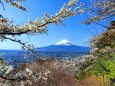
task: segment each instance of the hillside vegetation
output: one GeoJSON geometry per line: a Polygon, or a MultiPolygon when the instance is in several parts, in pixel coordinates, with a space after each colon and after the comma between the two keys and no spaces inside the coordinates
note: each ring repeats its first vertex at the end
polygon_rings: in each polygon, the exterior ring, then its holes
{"type": "Polygon", "coordinates": [[[103,83],[105,83],[105,84],[101,86],[109,86],[104,80],[109,80],[110,82],[110,86],[114,86],[115,86],[115,21],[114,21],[112,22],[111,23],[111,24],[107,29],[105,32],[98,36],[94,37],[91,43],[91,45],[93,49],[90,54],[86,56],[83,58],[84,60],[83,64],[81,64],[83,65],[78,68],[80,69],[76,71],[76,78],[80,80],[87,78],[85,77],[95,76],[95,74],[98,78],[98,76],[102,76],[103,77],[103,83]]]}

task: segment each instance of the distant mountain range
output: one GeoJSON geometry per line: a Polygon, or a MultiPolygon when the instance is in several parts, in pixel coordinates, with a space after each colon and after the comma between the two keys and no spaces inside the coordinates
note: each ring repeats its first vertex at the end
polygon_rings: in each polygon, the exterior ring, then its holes
{"type": "MultiPolygon", "coordinates": [[[[49,46],[43,47],[35,48],[35,51],[39,53],[39,55],[41,55],[43,57],[48,58],[52,58],[56,59],[59,58],[63,59],[74,58],[79,57],[83,55],[88,54],[90,52],[91,48],[87,47],[79,46],[75,45],[67,40],[61,40],[63,41],[59,41],[59,42],[49,46]]],[[[31,61],[37,59],[31,56],[30,57],[25,59],[24,57],[23,59],[25,52],[26,51],[18,50],[0,50],[0,52],[6,60],[12,63],[13,65],[14,63],[17,64],[17,61],[19,63],[23,61],[23,63],[31,61]]]]}
{"type": "MultiPolygon", "coordinates": [[[[52,45],[44,47],[35,48],[35,52],[36,51],[41,55],[46,55],[44,56],[50,55],[50,56],[54,54],[57,55],[58,55],[61,54],[59,55],[64,54],[71,54],[72,55],[73,54],[80,55],[84,54],[82,55],[87,54],[90,52],[91,48],[87,47],[79,46],[75,45],[67,40],[62,40],[52,45]]],[[[6,57],[13,57],[11,58],[16,57],[23,57],[23,56],[25,52],[26,51],[18,50],[0,50],[0,54],[1,52],[3,56],[4,55],[6,57]]]]}
{"type": "Polygon", "coordinates": [[[56,43],[53,45],[48,46],[44,47],[37,48],[36,50],[40,52],[52,52],[65,53],[80,53],[85,54],[90,53],[88,52],[92,49],[88,47],[79,46],[75,45],[67,40],[61,40],[63,41],[58,41],[60,42],[56,43]]]}

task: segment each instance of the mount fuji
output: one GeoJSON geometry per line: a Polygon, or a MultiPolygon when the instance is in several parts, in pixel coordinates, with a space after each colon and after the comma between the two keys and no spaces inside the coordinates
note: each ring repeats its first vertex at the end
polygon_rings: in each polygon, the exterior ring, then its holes
{"type": "Polygon", "coordinates": [[[62,40],[58,42],[53,45],[48,46],[44,47],[37,48],[37,51],[41,52],[45,52],[54,53],[54,52],[57,53],[75,53],[82,54],[86,54],[90,52],[91,48],[87,47],[79,46],[75,45],[69,41],[65,39],[63,40],[62,40]]]}

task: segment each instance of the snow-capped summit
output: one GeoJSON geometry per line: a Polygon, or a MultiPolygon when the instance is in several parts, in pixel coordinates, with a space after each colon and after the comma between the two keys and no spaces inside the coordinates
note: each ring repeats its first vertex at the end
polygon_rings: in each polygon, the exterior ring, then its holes
{"type": "Polygon", "coordinates": [[[75,45],[67,40],[68,39],[64,39],[52,45],[46,46],[47,47],[42,47],[38,48],[38,51],[41,52],[50,53],[48,52],[53,53],[63,53],[63,54],[67,53],[71,53],[84,54],[88,53],[91,49],[88,47],[79,46],[75,45]]]}
{"type": "Polygon", "coordinates": [[[68,46],[72,45],[72,43],[66,39],[64,39],[56,43],[54,44],[56,45],[64,45],[68,46]]]}

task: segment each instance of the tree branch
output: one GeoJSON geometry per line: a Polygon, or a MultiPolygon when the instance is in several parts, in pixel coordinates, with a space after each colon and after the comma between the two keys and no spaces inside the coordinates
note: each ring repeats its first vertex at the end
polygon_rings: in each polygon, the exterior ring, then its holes
{"type": "Polygon", "coordinates": [[[2,38],[7,39],[11,41],[16,42],[20,44],[26,48],[27,50],[28,48],[28,51],[32,52],[34,55],[34,57],[41,57],[36,53],[38,52],[35,52],[32,48],[28,47],[25,43],[23,43],[19,40],[13,39],[5,36],[1,36],[2,38]]]}
{"type": "Polygon", "coordinates": [[[4,10],[6,11],[6,10],[2,1],[0,0],[0,4],[1,3],[4,10]]]}
{"type": "Polygon", "coordinates": [[[1,75],[0,74],[0,78],[4,79],[5,80],[12,81],[16,81],[27,80],[31,80],[33,79],[29,79],[25,77],[21,78],[20,77],[18,78],[8,78],[1,75]]]}

